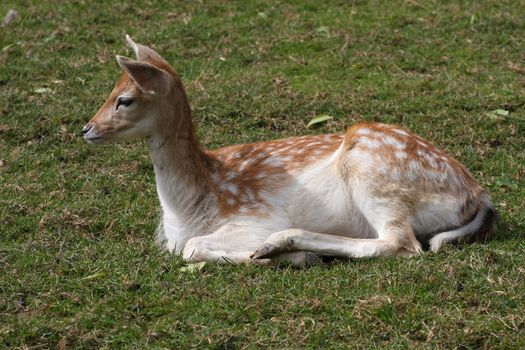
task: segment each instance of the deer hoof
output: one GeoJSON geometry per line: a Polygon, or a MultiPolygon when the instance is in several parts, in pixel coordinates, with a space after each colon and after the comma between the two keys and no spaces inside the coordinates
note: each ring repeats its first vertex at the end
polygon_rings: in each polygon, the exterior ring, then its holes
{"type": "Polygon", "coordinates": [[[250,256],[252,260],[260,259],[269,258],[274,256],[278,254],[279,252],[276,245],[265,243],[250,256]]]}

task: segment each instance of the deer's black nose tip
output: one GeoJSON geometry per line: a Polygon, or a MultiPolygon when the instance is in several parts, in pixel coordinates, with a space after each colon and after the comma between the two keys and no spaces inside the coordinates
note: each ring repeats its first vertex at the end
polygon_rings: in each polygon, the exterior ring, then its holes
{"type": "Polygon", "coordinates": [[[85,125],[82,130],[82,134],[84,135],[89,132],[92,129],[93,125],[94,124],[89,123],[85,125]]]}

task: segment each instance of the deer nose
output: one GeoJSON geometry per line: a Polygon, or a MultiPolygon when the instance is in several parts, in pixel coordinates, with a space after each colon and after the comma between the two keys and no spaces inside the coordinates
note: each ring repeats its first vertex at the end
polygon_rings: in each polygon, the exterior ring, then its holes
{"type": "Polygon", "coordinates": [[[82,134],[84,135],[90,131],[92,129],[93,125],[92,123],[89,123],[85,125],[82,130],[82,134]]]}

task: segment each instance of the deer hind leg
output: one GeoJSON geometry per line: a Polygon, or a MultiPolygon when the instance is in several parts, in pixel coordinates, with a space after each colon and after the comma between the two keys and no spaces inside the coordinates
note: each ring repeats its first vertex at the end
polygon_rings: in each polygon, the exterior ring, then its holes
{"type": "Polygon", "coordinates": [[[411,256],[420,252],[421,248],[417,239],[415,244],[405,245],[402,241],[388,238],[367,239],[353,238],[312,232],[300,229],[291,229],[275,233],[269,237],[261,247],[260,247],[251,255],[252,259],[265,259],[274,257],[285,252],[302,251],[310,252],[322,256],[330,256],[350,258],[363,258],[385,256],[411,256]]]}
{"type": "Polygon", "coordinates": [[[269,258],[281,253],[291,251],[308,251],[322,256],[326,255],[330,256],[354,258],[361,258],[387,256],[411,256],[422,252],[421,244],[417,240],[410,224],[408,208],[400,200],[390,200],[382,198],[369,198],[362,196],[358,208],[370,226],[376,234],[376,238],[356,238],[327,234],[316,233],[301,229],[290,229],[272,234],[252,255],[253,259],[269,258]]]}
{"type": "Polygon", "coordinates": [[[365,192],[361,191],[359,198],[359,203],[354,203],[375,234],[375,238],[355,238],[344,236],[318,233],[296,228],[278,232],[271,235],[252,255],[252,259],[270,258],[283,252],[296,251],[306,251],[321,255],[354,258],[362,258],[386,256],[411,256],[422,252],[422,248],[414,233],[410,223],[410,210],[408,198],[392,194],[382,197],[369,195],[365,192]]]}

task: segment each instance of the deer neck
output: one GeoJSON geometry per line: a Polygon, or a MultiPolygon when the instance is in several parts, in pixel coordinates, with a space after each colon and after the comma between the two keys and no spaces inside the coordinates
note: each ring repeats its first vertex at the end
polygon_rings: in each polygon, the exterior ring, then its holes
{"type": "Polygon", "coordinates": [[[175,91],[166,103],[165,113],[160,119],[157,131],[152,134],[148,141],[149,150],[154,168],[158,195],[162,206],[164,217],[185,226],[192,220],[199,219],[199,210],[203,209],[204,198],[209,191],[209,172],[206,165],[207,161],[206,155],[202,151],[196,138],[191,115],[191,110],[185,92],[181,91],[175,91]]]}

